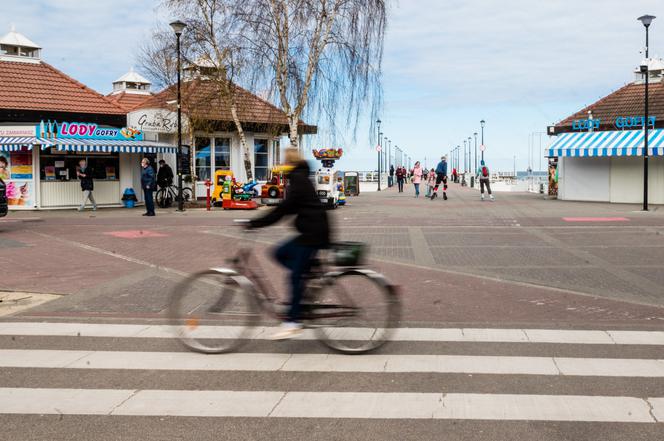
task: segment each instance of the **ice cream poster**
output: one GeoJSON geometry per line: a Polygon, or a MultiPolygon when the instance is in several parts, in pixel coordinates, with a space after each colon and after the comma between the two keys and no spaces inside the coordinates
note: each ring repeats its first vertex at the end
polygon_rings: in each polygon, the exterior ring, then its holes
{"type": "Polygon", "coordinates": [[[32,163],[32,151],[19,151],[17,152],[11,152],[10,156],[11,174],[11,179],[23,179],[30,180],[33,178],[32,163]]]}
{"type": "Polygon", "coordinates": [[[6,187],[6,194],[9,207],[34,207],[34,190],[32,181],[11,181],[5,181],[6,187]]]}

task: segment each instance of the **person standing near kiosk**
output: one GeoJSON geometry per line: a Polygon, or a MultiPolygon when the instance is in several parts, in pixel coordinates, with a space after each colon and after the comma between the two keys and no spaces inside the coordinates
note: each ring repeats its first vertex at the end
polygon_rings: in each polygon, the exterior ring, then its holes
{"type": "Polygon", "coordinates": [[[148,158],[143,158],[141,162],[142,169],[141,178],[141,184],[143,189],[146,211],[142,216],[155,216],[153,193],[156,185],[156,182],[154,170],[151,166],[148,158]]]}

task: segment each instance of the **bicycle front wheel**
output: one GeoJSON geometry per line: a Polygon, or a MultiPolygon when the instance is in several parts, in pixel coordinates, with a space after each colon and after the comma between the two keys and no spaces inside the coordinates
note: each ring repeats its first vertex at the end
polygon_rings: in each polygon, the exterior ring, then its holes
{"type": "Polygon", "coordinates": [[[330,274],[330,282],[323,287],[316,300],[316,319],[315,324],[319,339],[330,348],[345,353],[363,353],[374,350],[388,341],[398,323],[400,314],[400,305],[395,289],[384,276],[371,270],[354,269],[330,274]]]}
{"type": "Polygon", "coordinates": [[[169,191],[168,188],[162,188],[157,191],[155,199],[156,199],[157,205],[161,208],[169,208],[172,203],[172,199],[169,191]]]}
{"type": "Polygon", "coordinates": [[[169,310],[170,319],[181,342],[191,350],[204,353],[220,353],[229,352],[239,347],[250,335],[251,329],[259,319],[258,308],[254,292],[254,286],[246,277],[239,275],[231,270],[212,269],[192,275],[177,286],[172,293],[169,310]]]}

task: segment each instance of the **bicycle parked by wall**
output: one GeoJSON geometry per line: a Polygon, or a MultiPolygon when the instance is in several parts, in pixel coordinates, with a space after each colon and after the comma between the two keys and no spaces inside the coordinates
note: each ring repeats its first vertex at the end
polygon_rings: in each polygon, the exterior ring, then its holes
{"type": "MultiPolygon", "coordinates": [[[[175,185],[171,185],[166,187],[161,187],[157,192],[155,197],[157,204],[160,208],[168,208],[175,202],[179,202],[178,193],[178,187],[175,185]]],[[[184,202],[188,202],[193,199],[193,191],[191,187],[183,187],[182,192],[184,202]]]]}
{"type": "MultiPolygon", "coordinates": [[[[306,285],[302,303],[302,317],[304,326],[313,330],[315,337],[332,349],[345,353],[363,353],[376,349],[389,340],[400,318],[400,304],[396,287],[381,274],[362,265],[367,246],[358,242],[341,242],[333,245],[314,261],[306,285]]],[[[194,351],[206,353],[226,353],[238,348],[256,333],[251,329],[258,325],[262,311],[274,319],[283,320],[289,305],[282,303],[273,295],[274,284],[264,278],[261,266],[254,257],[252,245],[242,245],[236,253],[228,259],[229,267],[212,268],[193,274],[177,286],[172,293],[169,310],[171,322],[176,328],[178,336],[184,345],[194,351]]]]}

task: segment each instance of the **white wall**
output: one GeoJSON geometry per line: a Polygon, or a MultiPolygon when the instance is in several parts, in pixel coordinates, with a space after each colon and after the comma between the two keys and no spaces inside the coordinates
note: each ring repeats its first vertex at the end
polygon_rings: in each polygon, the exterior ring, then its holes
{"type": "Polygon", "coordinates": [[[563,157],[559,159],[559,198],[565,200],[592,201],[601,201],[608,202],[610,199],[610,158],[582,157],[563,157]]]}
{"type": "MultiPolygon", "coordinates": [[[[642,157],[613,157],[611,161],[611,202],[622,203],[643,203],[643,164],[644,162],[642,157]]],[[[664,204],[664,158],[660,157],[651,157],[649,160],[649,203],[656,204],[664,204]]]]}

